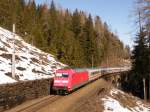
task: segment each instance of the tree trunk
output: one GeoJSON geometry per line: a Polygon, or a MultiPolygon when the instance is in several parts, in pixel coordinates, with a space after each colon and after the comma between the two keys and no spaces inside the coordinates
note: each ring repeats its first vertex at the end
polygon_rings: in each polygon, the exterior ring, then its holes
{"type": "Polygon", "coordinates": [[[150,79],[149,81],[149,101],[150,99],[150,79]]]}
{"type": "Polygon", "coordinates": [[[143,84],[144,94],[144,98],[145,102],[147,100],[147,96],[146,85],[146,81],[144,77],[143,79],[143,84]]]}

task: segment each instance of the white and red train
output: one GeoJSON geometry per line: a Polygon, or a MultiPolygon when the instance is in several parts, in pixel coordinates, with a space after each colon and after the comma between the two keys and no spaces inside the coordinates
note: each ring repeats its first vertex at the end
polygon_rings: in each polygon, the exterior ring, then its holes
{"type": "Polygon", "coordinates": [[[65,94],[69,93],[78,88],[88,83],[97,79],[103,74],[107,73],[123,71],[127,69],[128,68],[122,67],[120,68],[109,68],[93,69],[61,69],[57,70],[54,78],[53,89],[56,93],[57,94],[65,94]]]}

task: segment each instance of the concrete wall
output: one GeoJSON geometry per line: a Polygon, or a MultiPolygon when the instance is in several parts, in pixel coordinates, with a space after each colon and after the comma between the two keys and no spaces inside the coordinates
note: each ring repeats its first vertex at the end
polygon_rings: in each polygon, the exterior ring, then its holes
{"type": "Polygon", "coordinates": [[[0,85],[0,112],[6,109],[8,109],[19,104],[20,104],[25,101],[28,100],[34,99],[40,97],[49,95],[50,93],[52,81],[52,79],[43,79],[39,80],[29,81],[24,81],[11,84],[0,85]]]}

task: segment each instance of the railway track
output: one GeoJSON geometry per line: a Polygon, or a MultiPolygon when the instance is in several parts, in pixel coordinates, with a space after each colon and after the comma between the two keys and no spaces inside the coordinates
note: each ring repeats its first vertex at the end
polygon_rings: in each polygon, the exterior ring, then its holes
{"type": "MultiPolygon", "coordinates": [[[[52,95],[50,96],[48,96],[48,97],[34,103],[29,103],[28,105],[24,106],[19,109],[14,110],[10,111],[5,111],[8,112],[37,112],[37,110],[39,110],[47,105],[51,104],[56,101],[62,97],[64,96],[52,95]]],[[[77,105],[78,108],[82,107],[85,103],[83,102],[77,105]]],[[[103,75],[98,78],[101,78],[106,76],[106,73],[105,76],[103,73],[103,75]]],[[[76,110],[76,108],[73,108],[73,110],[76,110]]],[[[107,75],[110,74],[112,73],[108,73],[107,75]]],[[[91,81],[93,82],[96,80],[91,81]]],[[[73,92],[75,93],[78,91],[73,92]]]]}
{"type": "Polygon", "coordinates": [[[7,112],[35,112],[41,108],[42,108],[48,104],[50,104],[56,101],[62,97],[64,96],[52,95],[49,97],[36,102],[23,107],[19,109],[11,110],[7,112]]]}
{"type": "MultiPolygon", "coordinates": [[[[87,108],[87,110],[88,110],[88,106],[90,106],[89,100],[90,98],[92,99],[99,95],[100,94],[105,93],[105,92],[110,85],[104,80],[102,79],[98,80],[97,80],[90,84],[89,84],[83,88],[80,89],[68,95],[63,97],[59,100],[58,100],[52,104],[48,105],[43,108],[40,109],[36,112],[81,112],[87,108]]],[[[85,111],[85,112],[89,112],[89,111],[85,111]]],[[[92,112],[92,109],[91,111],[92,112]]]]}

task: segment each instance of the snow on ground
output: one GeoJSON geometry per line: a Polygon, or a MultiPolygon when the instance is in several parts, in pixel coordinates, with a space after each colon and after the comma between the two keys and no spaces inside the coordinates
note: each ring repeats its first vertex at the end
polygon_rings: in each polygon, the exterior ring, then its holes
{"type": "MultiPolygon", "coordinates": [[[[67,65],[65,65],[59,62],[55,59],[53,55],[46,53],[29,44],[25,42],[24,42],[22,38],[15,34],[15,48],[16,62],[15,66],[16,68],[15,73],[16,71],[16,76],[17,80],[33,80],[38,79],[45,78],[49,78],[54,76],[54,72],[58,69],[63,67],[67,65]]],[[[13,33],[7,30],[0,27],[0,84],[17,82],[16,81],[16,80],[12,79],[11,74],[11,68],[12,64],[11,61],[13,50],[13,33]]]]}
{"type": "Polygon", "coordinates": [[[17,82],[15,80],[5,75],[0,71],[0,76],[1,74],[0,79],[0,83],[12,83],[17,82]]]}
{"type": "Polygon", "coordinates": [[[150,112],[150,106],[149,106],[145,104],[141,101],[135,97],[134,97],[130,95],[128,95],[122,91],[116,89],[112,89],[110,92],[110,95],[107,95],[103,98],[102,98],[104,109],[105,109],[104,112],[150,112]]]}
{"type": "Polygon", "coordinates": [[[106,98],[101,99],[105,102],[104,103],[105,111],[103,112],[130,112],[129,109],[122,107],[118,101],[110,97],[108,97],[106,98]]]}

